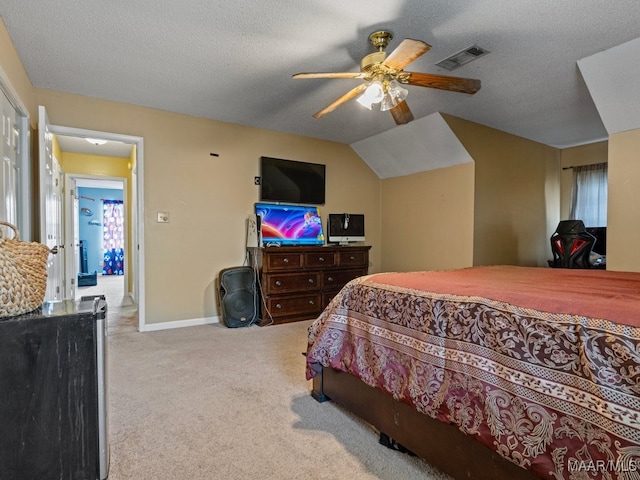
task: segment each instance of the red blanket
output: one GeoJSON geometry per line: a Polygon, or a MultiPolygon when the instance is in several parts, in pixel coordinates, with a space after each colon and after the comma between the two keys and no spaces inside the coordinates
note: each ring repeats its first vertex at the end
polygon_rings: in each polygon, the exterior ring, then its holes
{"type": "Polygon", "coordinates": [[[489,266],[456,270],[423,272],[379,274],[371,277],[371,282],[419,290],[426,290],[437,293],[489,299],[543,312],[562,313],[609,320],[619,323],[634,326],[640,326],[640,274],[632,272],[615,272],[592,269],[567,269],[503,266],[489,266]]]}
{"type": "Polygon", "coordinates": [[[307,379],[315,375],[321,365],[342,370],[439,420],[457,425],[459,429],[517,464],[544,478],[557,480],[565,478],[633,478],[640,470],[640,274],[599,271],[511,267],[479,267],[456,271],[377,274],[357,279],[345,286],[310,328],[307,356],[307,379]]]}

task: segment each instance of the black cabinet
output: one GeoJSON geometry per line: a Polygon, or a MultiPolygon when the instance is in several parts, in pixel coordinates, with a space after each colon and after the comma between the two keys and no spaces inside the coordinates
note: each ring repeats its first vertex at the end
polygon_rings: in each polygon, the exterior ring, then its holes
{"type": "Polygon", "coordinates": [[[105,368],[104,328],[106,305],[97,310],[97,302],[63,302],[45,303],[42,309],[27,315],[0,319],[0,429],[0,479],[64,479],[93,480],[106,477],[105,450],[106,405],[105,398],[99,399],[98,389],[104,390],[105,368]]]}

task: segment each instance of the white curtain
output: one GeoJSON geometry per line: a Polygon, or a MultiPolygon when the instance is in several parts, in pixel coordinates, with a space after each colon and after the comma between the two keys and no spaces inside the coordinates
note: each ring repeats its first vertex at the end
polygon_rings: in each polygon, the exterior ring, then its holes
{"type": "Polygon", "coordinates": [[[573,167],[574,176],[574,180],[572,192],[572,202],[570,215],[570,219],[578,220],[582,220],[587,227],[605,227],[607,223],[607,163],[573,167]]]}

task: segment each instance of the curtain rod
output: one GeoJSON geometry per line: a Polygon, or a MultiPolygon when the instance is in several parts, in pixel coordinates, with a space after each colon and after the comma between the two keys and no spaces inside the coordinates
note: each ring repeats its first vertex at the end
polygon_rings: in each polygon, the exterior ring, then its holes
{"type": "Polygon", "coordinates": [[[587,164],[575,166],[562,167],[562,170],[566,170],[571,169],[583,167],[591,167],[603,165],[601,166],[607,166],[608,164],[608,162],[601,162],[599,163],[591,164],[587,164]]]}

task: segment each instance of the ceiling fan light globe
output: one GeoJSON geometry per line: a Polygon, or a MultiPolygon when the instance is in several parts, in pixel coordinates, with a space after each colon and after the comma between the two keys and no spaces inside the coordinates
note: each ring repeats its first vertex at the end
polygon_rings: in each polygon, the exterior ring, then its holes
{"type": "Polygon", "coordinates": [[[365,93],[364,93],[358,97],[356,101],[361,105],[370,110],[371,110],[374,103],[372,102],[370,98],[367,97],[365,93]]]}
{"type": "Polygon", "coordinates": [[[393,80],[387,84],[387,90],[381,103],[381,111],[386,111],[390,110],[406,99],[408,91],[402,87],[400,85],[397,81],[393,80]]]}
{"type": "Polygon", "coordinates": [[[381,82],[377,81],[373,81],[367,88],[363,94],[366,95],[371,99],[372,103],[379,103],[382,99],[384,95],[384,91],[381,82]]]}
{"type": "Polygon", "coordinates": [[[375,81],[369,84],[366,89],[363,93],[357,100],[360,104],[371,110],[373,105],[373,104],[380,103],[383,99],[385,94],[381,82],[375,81]]]}
{"type": "Polygon", "coordinates": [[[402,87],[396,80],[392,80],[389,84],[387,88],[387,93],[395,99],[397,103],[399,103],[405,100],[408,94],[408,90],[402,87]]]}
{"type": "Polygon", "coordinates": [[[393,96],[389,95],[389,93],[386,93],[380,105],[380,110],[382,111],[386,111],[390,110],[396,106],[398,102],[395,100],[393,96]]]}
{"type": "Polygon", "coordinates": [[[384,90],[380,82],[376,81],[371,84],[367,90],[367,94],[371,96],[373,103],[379,103],[384,96],[384,90]]]}

